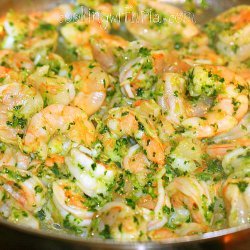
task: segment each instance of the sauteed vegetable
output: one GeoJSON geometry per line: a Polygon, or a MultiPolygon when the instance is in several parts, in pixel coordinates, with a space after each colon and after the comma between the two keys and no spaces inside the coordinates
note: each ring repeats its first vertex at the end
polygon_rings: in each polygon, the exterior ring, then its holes
{"type": "Polygon", "coordinates": [[[81,0],[74,4],[62,5],[48,11],[25,14],[10,10],[1,20],[0,86],[0,217],[14,223],[36,229],[65,232],[87,238],[113,239],[119,241],[157,241],[172,238],[203,233],[250,223],[250,116],[249,109],[250,59],[250,6],[239,6],[229,10],[202,26],[195,23],[195,16],[159,1],[147,0],[110,1],[104,0],[87,1],[81,0]]]}

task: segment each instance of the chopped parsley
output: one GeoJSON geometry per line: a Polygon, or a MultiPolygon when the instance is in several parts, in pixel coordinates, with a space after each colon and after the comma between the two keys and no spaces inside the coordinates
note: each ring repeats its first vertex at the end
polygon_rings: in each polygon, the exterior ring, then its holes
{"type": "Polygon", "coordinates": [[[100,236],[101,236],[105,239],[112,239],[111,233],[109,225],[105,225],[103,230],[100,232],[100,236]]]}
{"type": "Polygon", "coordinates": [[[248,186],[248,183],[244,181],[241,181],[237,183],[237,185],[241,193],[244,193],[248,186]]]}

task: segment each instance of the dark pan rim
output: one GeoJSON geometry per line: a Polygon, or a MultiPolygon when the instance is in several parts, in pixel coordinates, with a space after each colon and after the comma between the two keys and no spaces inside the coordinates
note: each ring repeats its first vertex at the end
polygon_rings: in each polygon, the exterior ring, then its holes
{"type": "Polygon", "coordinates": [[[80,245],[102,245],[102,247],[107,247],[112,245],[112,247],[119,246],[120,248],[124,247],[135,246],[139,247],[141,245],[148,248],[153,248],[160,245],[171,246],[179,244],[188,243],[199,243],[212,240],[226,236],[235,235],[242,233],[246,233],[250,235],[250,224],[248,224],[236,227],[205,233],[201,235],[186,236],[182,237],[163,240],[158,242],[156,241],[152,242],[148,241],[143,241],[127,242],[110,240],[100,239],[88,239],[73,235],[65,233],[49,231],[43,230],[33,229],[19,225],[0,219],[0,225],[14,230],[19,232],[53,240],[65,241],[70,243],[76,243],[80,245]]]}

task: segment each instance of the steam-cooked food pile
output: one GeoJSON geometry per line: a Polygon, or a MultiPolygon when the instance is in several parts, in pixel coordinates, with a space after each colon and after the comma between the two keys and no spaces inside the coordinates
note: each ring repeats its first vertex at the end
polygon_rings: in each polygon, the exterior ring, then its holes
{"type": "Polygon", "coordinates": [[[80,1],[74,5],[62,5],[50,11],[25,14],[9,11],[2,20],[0,62],[0,211],[2,217],[11,222],[33,228],[68,232],[87,238],[114,239],[120,241],[154,241],[208,232],[250,223],[250,115],[249,110],[250,56],[250,6],[239,6],[225,12],[201,27],[175,7],[154,1],[122,1],[80,1]]]}

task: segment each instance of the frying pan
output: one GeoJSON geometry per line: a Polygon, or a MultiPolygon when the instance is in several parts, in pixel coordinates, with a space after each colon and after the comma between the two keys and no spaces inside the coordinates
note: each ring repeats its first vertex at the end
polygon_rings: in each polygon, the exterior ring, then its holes
{"type": "MultiPolygon", "coordinates": [[[[250,250],[250,226],[248,225],[207,233],[200,236],[190,236],[174,239],[170,239],[160,243],[150,242],[124,243],[126,242],[114,242],[109,240],[83,239],[79,237],[64,234],[55,232],[51,232],[39,231],[15,225],[0,219],[0,250],[7,250],[11,249],[24,250],[81,250],[148,250],[184,250],[188,249],[193,250],[250,250]]],[[[34,11],[49,9],[61,3],[70,2],[65,0],[0,0],[0,15],[4,15],[10,8],[16,10],[28,13],[34,11]]],[[[195,21],[199,23],[203,23],[225,10],[233,6],[240,4],[250,4],[250,0],[207,0],[210,7],[201,14],[195,16],[195,21]]],[[[165,2],[173,3],[179,6],[183,4],[184,0],[165,0],[165,2]]]]}

